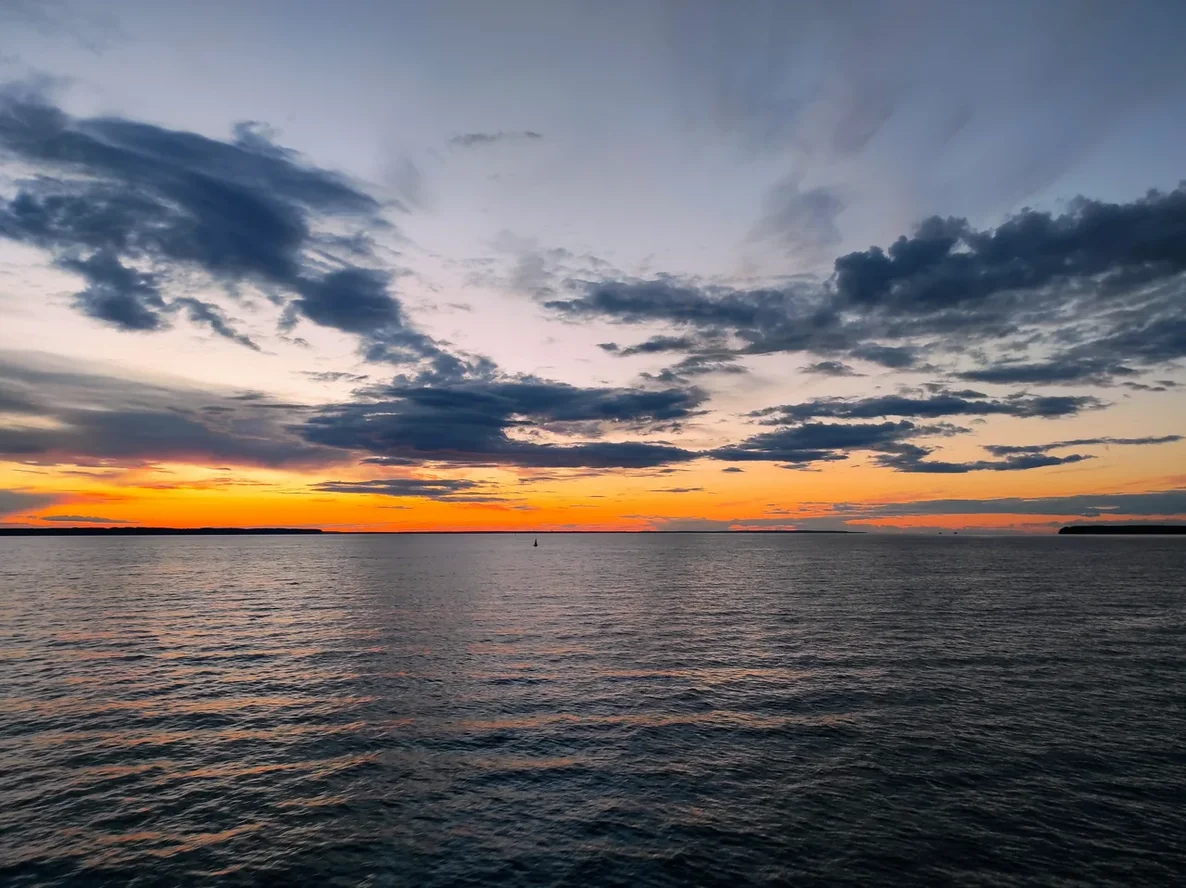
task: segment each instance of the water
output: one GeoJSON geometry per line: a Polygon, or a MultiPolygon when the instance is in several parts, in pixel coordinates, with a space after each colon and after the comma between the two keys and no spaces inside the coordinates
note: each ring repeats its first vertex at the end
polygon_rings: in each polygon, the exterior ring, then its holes
{"type": "Polygon", "coordinates": [[[1019,539],[652,535],[574,535],[523,536],[0,539],[0,882],[6,885],[335,884],[347,885],[1174,884],[1186,870],[1186,539],[1019,539]]]}

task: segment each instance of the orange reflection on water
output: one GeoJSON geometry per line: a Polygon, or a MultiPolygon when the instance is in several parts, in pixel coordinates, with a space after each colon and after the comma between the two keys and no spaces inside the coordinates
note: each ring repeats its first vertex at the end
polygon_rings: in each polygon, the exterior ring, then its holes
{"type": "Polygon", "coordinates": [[[49,718],[62,717],[82,714],[93,715],[115,712],[128,712],[144,717],[151,717],[219,713],[233,713],[248,709],[273,710],[279,708],[307,708],[314,707],[320,711],[341,706],[374,702],[376,698],[369,696],[355,696],[336,698],[294,696],[226,697],[192,700],[114,700],[97,703],[92,699],[77,697],[50,699],[0,699],[0,714],[16,714],[49,718]]]}
{"type": "Polygon", "coordinates": [[[534,731],[554,725],[628,726],[647,727],[711,726],[773,730],[793,726],[829,726],[855,723],[856,716],[851,714],[803,714],[766,716],[729,710],[716,710],[703,713],[635,713],[615,715],[595,715],[579,716],[567,713],[560,713],[519,718],[459,721],[453,724],[459,731],[534,731]]]}
{"type": "MultiPolygon", "coordinates": [[[[221,831],[180,834],[157,831],[145,831],[105,834],[88,834],[81,831],[70,831],[78,834],[78,838],[86,842],[109,847],[136,843],[138,852],[160,859],[166,859],[181,853],[189,852],[225,842],[239,836],[260,830],[264,824],[246,823],[221,831]],[[159,843],[160,847],[152,847],[151,843],[159,843]]],[[[113,850],[88,857],[88,866],[99,867],[113,863],[121,857],[121,852],[113,850]]]]}
{"type": "Polygon", "coordinates": [[[320,777],[378,761],[378,753],[366,753],[353,756],[288,762],[271,762],[254,765],[231,763],[204,766],[183,771],[175,771],[161,777],[154,785],[160,785],[197,779],[241,778],[281,772],[299,772],[310,777],[320,777]]]}

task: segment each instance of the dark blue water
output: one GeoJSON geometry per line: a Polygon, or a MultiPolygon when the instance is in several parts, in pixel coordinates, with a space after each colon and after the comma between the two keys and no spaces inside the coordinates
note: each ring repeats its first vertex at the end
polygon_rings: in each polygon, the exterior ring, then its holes
{"type": "Polygon", "coordinates": [[[15,885],[327,884],[332,885],[712,885],[767,884],[1170,885],[1186,874],[1186,539],[576,535],[530,536],[0,539],[0,884],[15,885]]]}

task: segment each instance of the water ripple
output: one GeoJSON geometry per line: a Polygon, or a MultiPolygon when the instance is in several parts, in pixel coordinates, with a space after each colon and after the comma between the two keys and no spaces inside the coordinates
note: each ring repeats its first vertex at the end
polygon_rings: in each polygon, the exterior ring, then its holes
{"type": "Polygon", "coordinates": [[[1177,540],[571,535],[545,538],[487,537],[0,539],[0,882],[9,885],[339,884],[352,885],[1178,884],[1186,870],[1186,712],[1180,699],[1186,665],[1186,545],[1177,540]]]}

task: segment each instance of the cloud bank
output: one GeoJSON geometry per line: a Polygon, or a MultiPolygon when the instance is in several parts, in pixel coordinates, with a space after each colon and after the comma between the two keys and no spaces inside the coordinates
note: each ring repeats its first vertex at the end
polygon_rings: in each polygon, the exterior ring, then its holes
{"type": "Polygon", "coordinates": [[[240,123],[229,142],[116,117],[74,118],[37,92],[12,86],[0,92],[0,152],[32,173],[17,181],[13,192],[0,196],[0,236],[45,250],[56,266],[83,281],[73,300],[78,312],[125,331],[150,332],[166,329],[180,312],[219,335],[250,348],[258,347],[219,306],[186,294],[188,276],[198,273],[234,298],[244,284],[255,287],[283,307],[282,328],[291,329],[300,319],[358,336],[369,360],[405,363],[445,358],[439,346],[408,323],[399,300],[390,293],[394,274],[376,258],[372,236],[392,229],[379,202],[343,176],[312,166],[271,140],[266,128],[240,123]]]}
{"type": "Polygon", "coordinates": [[[739,289],[666,275],[646,280],[571,280],[568,295],[543,301],[546,309],[568,319],[605,319],[624,324],[664,324],[687,331],[613,349],[619,356],[648,351],[699,352],[729,336],[735,355],[807,353],[822,357],[824,367],[839,370],[845,360],[862,360],[893,369],[923,369],[923,362],[947,361],[954,376],[970,381],[1004,384],[1113,384],[1186,358],[1186,189],[1185,185],[1170,192],[1155,192],[1121,205],[1078,197],[1062,215],[1026,210],[993,229],[977,230],[966,219],[931,217],[884,249],[877,247],[837,257],[828,280],[760,289],[739,289]]]}

